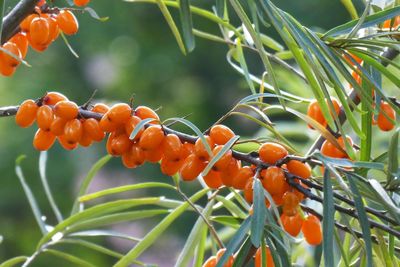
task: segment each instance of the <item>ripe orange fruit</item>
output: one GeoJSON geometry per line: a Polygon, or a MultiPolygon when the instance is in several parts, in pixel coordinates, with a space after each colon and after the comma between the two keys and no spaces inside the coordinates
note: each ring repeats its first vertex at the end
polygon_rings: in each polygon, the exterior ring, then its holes
{"type": "Polygon", "coordinates": [[[182,146],[183,146],[178,136],[174,134],[170,134],[166,135],[162,142],[161,146],[164,153],[164,158],[170,161],[177,161],[181,159],[181,154],[182,146]]]}
{"type": "Polygon", "coordinates": [[[47,18],[47,19],[49,26],[49,36],[47,42],[49,44],[58,38],[60,30],[56,20],[54,17],[51,16],[47,18]]]}
{"type": "MultiPolygon", "coordinates": [[[[229,165],[232,159],[232,152],[233,151],[229,150],[214,164],[213,169],[217,171],[222,171],[226,169],[229,165]]],[[[223,145],[217,145],[217,147],[216,145],[212,151],[213,154],[213,158],[214,157],[220,152],[223,147],[223,145]]]]}
{"type": "Polygon", "coordinates": [[[311,170],[310,166],[306,163],[303,163],[299,161],[295,160],[291,160],[286,164],[289,172],[297,176],[307,179],[311,176],[311,170]]]}
{"type": "Polygon", "coordinates": [[[43,99],[43,104],[46,105],[54,105],[59,102],[64,100],[68,100],[67,97],[62,94],[58,92],[48,92],[44,98],[43,99]]]}
{"type": "Polygon", "coordinates": [[[220,175],[220,174],[218,171],[210,170],[206,176],[203,176],[203,179],[205,183],[206,183],[208,187],[213,189],[217,189],[223,185],[220,175]]]}
{"type": "MultiPolygon", "coordinates": [[[[228,259],[223,266],[224,267],[231,267],[233,265],[234,261],[234,257],[232,254],[228,259]]],[[[219,250],[216,255],[217,260],[217,264],[221,258],[222,258],[226,251],[226,248],[223,248],[219,250]]]]}
{"type": "Polygon", "coordinates": [[[35,135],[33,140],[33,144],[34,148],[40,151],[44,151],[50,149],[51,147],[54,143],[56,136],[55,136],[49,131],[45,131],[41,129],[38,129],[35,135]]]}
{"type": "Polygon", "coordinates": [[[266,142],[260,146],[258,151],[260,159],[265,162],[272,165],[276,164],[277,161],[287,156],[288,155],[288,151],[282,145],[275,143],[270,142],[266,142]]]}
{"type": "MultiPolygon", "coordinates": [[[[82,134],[82,135],[79,141],[79,145],[81,145],[83,147],[88,147],[93,143],[93,139],[88,135],[88,132],[84,131],[84,128],[82,134]]],[[[80,122],[83,123],[83,121],[80,122]]]]}
{"type": "Polygon", "coordinates": [[[382,26],[382,28],[388,29],[391,28],[396,29],[400,24],[400,16],[395,16],[397,17],[384,21],[384,22],[382,26]],[[392,22],[393,20],[393,24],[392,22]]]}
{"type": "Polygon", "coordinates": [[[112,132],[117,130],[118,126],[117,124],[110,120],[110,119],[107,112],[106,114],[104,114],[99,123],[101,129],[105,132],[112,132]]]}
{"type": "Polygon", "coordinates": [[[74,119],[66,122],[64,129],[64,135],[63,135],[66,142],[70,144],[74,144],[79,142],[81,138],[83,133],[83,129],[81,121],[78,119],[74,119]]]}
{"type": "Polygon", "coordinates": [[[125,164],[126,163],[131,163],[126,165],[133,166],[128,168],[131,168],[138,166],[142,165],[145,161],[145,156],[144,152],[137,144],[133,144],[129,150],[123,154],[123,161],[124,165],[126,166],[125,164]],[[124,160],[124,156],[125,158],[125,163],[124,160]]]}
{"type": "Polygon", "coordinates": [[[164,156],[161,161],[160,166],[161,172],[164,174],[168,176],[171,176],[177,173],[183,164],[183,160],[172,160],[165,157],[165,153],[164,156]]]}
{"type": "Polygon", "coordinates": [[[251,204],[252,202],[253,204],[253,179],[248,179],[250,180],[247,180],[245,187],[243,191],[244,191],[244,197],[247,202],[251,204]]]}
{"type": "Polygon", "coordinates": [[[309,245],[319,245],[322,241],[323,236],[322,235],[322,230],[320,220],[315,216],[310,214],[304,221],[302,225],[302,230],[304,237],[309,245]]]}
{"type": "Polygon", "coordinates": [[[289,216],[283,213],[280,218],[282,222],[282,225],[285,231],[289,233],[291,236],[296,237],[300,233],[302,226],[303,222],[303,218],[301,217],[300,213],[297,212],[295,215],[291,216],[289,216]]]}
{"type": "Polygon", "coordinates": [[[229,140],[235,136],[234,132],[228,127],[224,125],[223,125],[220,124],[212,126],[212,127],[209,134],[214,143],[218,145],[223,145],[227,143],[229,140]]]}
{"type": "Polygon", "coordinates": [[[281,168],[274,166],[272,166],[262,171],[261,170],[262,183],[264,188],[272,195],[282,195],[289,189],[289,185],[287,184],[283,170],[281,168]]]}
{"type": "Polygon", "coordinates": [[[215,267],[217,263],[217,261],[216,256],[211,256],[213,257],[208,258],[206,262],[201,266],[203,267],[215,267]]]}
{"type": "Polygon", "coordinates": [[[241,161],[234,159],[236,158],[231,157],[230,161],[227,167],[220,172],[220,176],[222,181],[225,186],[232,187],[233,185],[233,181],[234,177],[238,174],[241,168],[241,161]]]}
{"type": "Polygon", "coordinates": [[[64,134],[64,129],[65,125],[67,122],[68,121],[62,118],[56,117],[55,118],[52,123],[50,127],[50,130],[55,136],[59,136],[64,134]]]}
{"type": "MultiPolygon", "coordinates": [[[[266,246],[265,249],[266,261],[265,259],[266,265],[266,267],[273,267],[275,266],[274,263],[271,252],[268,246],[266,246]]],[[[262,253],[261,248],[258,248],[255,255],[255,267],[262,267],[262,253]]]]}
{"type": "Polygon", "coordinates": [[[116,124],[123,124],[127,122],[131,118],[131,114],[132,110],[130,106],[128,104],[124,103],[119,103],[114,105],[110,108],[110,109],[106,114],[111,122],[115,123],[116,124]]]}
{"type": "Polygon", "coordinates": [[[108,153],[114,156],[118,156],[123,154],[127,152],[131,148],[132,144],[130,140],[126,134],[116,134],[115,132],[111,134],[110,135],[108,139],[107,144],[108,153]]]}
{"type": "Polygon", "coordinates": [[[56,16],[56,20],[59,27],[61,31],[63,31],[65,34],[70,35],[76,34],[79,28],[79,26],[78,22],[76,18],[72,12],[68,10],[61,10],[59,14],[56,16]]]}
{"type": "Polygon", "coordinates": [[[152,150],[148,150],[144,151],[145,159],[147,161],[153,163],[157,163],[162,159],[163,155],[163,151],[161,147],[157,147],[157,148],[152,150]]]}
{"type": "Polygon", "coordinates": [[[396,114],[393,108],[386,102],[384,102],[382,101],[380,105],[380,110],[379,114],[377,118],[377,124],[379,128],[383,131],[388,131],[392,130],[395,126],[388,118],[385,117],[387,116],[393,120],[394,121],[396,121],[396,114]],[[386,116],[385,115],[383,114],[386,114],[386,116]]]}
{"type": "Polygon", "coordinates": [[[18,109],[15,118],[17,125],[24,128],[28,127],[32,125],[36,119],[36,116],[38,108],[39,108],[34,100],[30,99],[28,99],[23,102],[18,109]]]}
{"type": "MultiPolygon", "coordinates": [[[[210,159],[210,156],[205,147],[201,139],[202,138],[198,138],[195,143],[194,150],[195,155],[201,160],[204,161],[206,161],[210,159]]],[[[205,135],[205,139],[211,149],[212,150],[214,146],[215,145],[213,141],[210,137],[210,136],[205,135]]]]}
{"type": "Polygon", "coordinates": [[[240,169],[237,173],[233,178],[232,183],[232,187],[235,187],[233,188],[243,190],[248,180],[252,179],[254,177],[254,173],[253,169],[249,166],[244,166],[240,168],[240,169]]]}
{"type": "Polygon", "coordinates": [[[21,32],[17,33],[11,38],[9,42],[16,44],[19,49],[21,53],[21,57],[23,60],[26,56],[28,49],[29,44],[25,33],[21,32]]]}
{"type": "MultiPolygon", "coordinates": [[[[125,131],[128,136],[130,136],[133,131],[140,122],[141,120],[139,117],[135,116],[131,116],[131,117],[125,124],[125,131]]],[[[138,141],[140,137],[144,130],[143,127],[136,135],[134,139],[136,141],[138,141]]]]}
{"type": "Polygon", "coordinates": [[[78,116],[79,110],[78,106],[74,102],[66,100],[65,100],[57,103],[54,107],[54,114],[57,116],[66,120],[70,120],[74,119],[78,116]]]}
{"type": "Polygon", "coordinates": [[[11,66],[5,63],[4,62],[3,58],[0,53],[0,73],[5,76],[11,76],[15,73],[16,69],[16,67],[11,66]]]}
{"type": "Polygon", "coordinates": [[[180,175],[183,181],[191,181],[197,178],[197,177],[204,169],[206,165],[206,163],[198,158],[195,154],[191,154],[184,160],[183,164],[180,169],[180,175]]]}
{"type": "Polygon", "coordinates": [[[85,6],[91,1],[89,0],[74,0],[73,3],[74,1],[74,5],[81,7],[85,6]]]}
{"type": "Polygon", "coordinates": [[[151,126],[144,130],[143,134],[141,136],[139,141],[139,145],[144,151],[149,150],[154,150],[160,146],[163,141],[165,137],[164,133],[160,125],[153,125],[155,126],[151,126]]]}
{"type": "Polygon", "coordinates": [[[97,142],[99,142],[104,139],[105,135],[104,131],[101,129],[98,121],[92,118],[90,118],[85,120],[84,119],[83,126],[84,132],[85,132],[89,135],[91,139],[97,142]]]}
{"type": "MultiPolygon", "coordinates": [[[[317,100],[313,100],[309,105],[308,107],[307,114],[308,116],[316,121],[320,124],[325,127],[327,126],[326,118],[324,116],[317,100]]],[[[334,107],[335,113],[338,114],[339,114],[340,110],[340,106],[338,101],[336,98],[332,97],[331,96],[331,101],[334,107]]],[[[314,128],[310,125],[307,126],[311,129],[313,129],[314,128]]],[[[331,109],[330,113],[333,114],[331,109]]]]}
{"type": "Polygon", "coordinates": [[[152,109],[146,106],[137,106],[135,110],[135,115],[141,119],[143,120],[148,118],[152,118],[156,120],[151,122],[152,123],[156,123],[160,121],[160,119],[156,112],[152,109]]]}
{"type": "Polygon", "coordinates": [[[284,214],[288,216],[293,216],[297,213],[300,201],[296,194],[293,192],[288,191],[284,193],[282,197],[282,209],[284,214]]]}
{"type": "MultiPolygon", "coordinates": [[[[336,158],[346,158],[349,156],[348,155],[337,148],[330,142],[327,140],[325,140],[321,148],[321,153],[326,156],[336,158]]],[[[344,141],[342,136],[340,136],[337,140],[340,146],[344,149],[345,147],[344,141]]],[[[353,143],[352,139],[348,136],[346,136],[346,137],[352,147],[353,143]]]]}
{"type": "Polygon", "coordinates": [[[107,112],[108,112],[109,108],[108,106],[102,103],[96,103],[93,107],[91,111],[94,112],[104,114],[107,112]]]}
{"type": "Polygon", "coordinates": [[[65,139],[64,135],[60,135],[62,136],[58,136],[57,138],[59,142],[59,143],[64,149],[69,150],[73,150],[78,147],[78,143],[70,143],[65,139]]]}
{"type": "Polygon", "coordinates": [[[36,17],[31,21],[29,33],[29,37],[30,43],[34,45],[33,47],[38,46],[46,46],[49,44],[48,42],[50,30],[49,24],[47,19],[43,17],[36,17]]]}
{"type": "Polygon", "coordinates": [[[29,32],[30,30],[30,26],[33,19],[39,17],[38,14],[32,14],[30,15],[29,15],[21,22],[20,27],[23,32],[29,32]]]}
{"type": "Polygon", "coordinates": [[[38,127],[45,131],[50,131],[50,128],[52,123],[54,119],[54,116],[53,111],[51,107],[46,105],[42,105],[44,106],[39,107],[37,111],[37,115],[36,120],[38,127]]]}
{"type": "MultiPolygon", "coordinates": [[[[1,51],[0,55],[2,63],[3,64],[4,64],[11,67],[17,67],[20,63],[20,61],[8,54],[2,51],[1,51]]],[[[6,50],[13,55],[19,58],[23,57],[18,47],[15,43],[9,42],[7,42],[1,47],[6,50]]]]}

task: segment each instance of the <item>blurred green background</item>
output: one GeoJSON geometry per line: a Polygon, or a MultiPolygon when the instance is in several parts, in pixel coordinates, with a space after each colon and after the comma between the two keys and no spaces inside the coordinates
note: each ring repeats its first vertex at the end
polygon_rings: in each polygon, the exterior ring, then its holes
{"type": "MultiPolygon", "coordinates": [[[[186,116],[201,129],[205,129],[231,108],[235,102],[250,92],[244,79],[231,68],[225,59],[227,49],[225,45],[196,38],[196,50],[186,56],[182,55],[169,29],[157,7],[151,4],[135,4],[118,1],[94,1],[90,4],[100,16],[109,16],[108,22],[99,22],[86,14],[77,14],[80,24],[78,35],[67,38],[80,57],[74,58],[60,37],[44,54],[30,50],[26,59],[33,67],[20,66],[12,78],[0,77],[0,106],[15,105],[28,98],[38,98],[48,91],[59,91],[81,105],[98,89],[95,100],[110,103],[114,101],[127,102],[133,94],[137,105],[147,105],[153,108],[160,108],[159,113],[162,118],[186,116]]],[[[38,164],[39,153],[30,145],[36,128],[23,129],[16,127],[13,118],[0,118],[0,234],[4,239],[0,246],[0,262],[16,255],[31,255],[40,237],[40,233],[14,170],[16,156],[23,154],[28,155],[22,165],[27,180],[32,189],[49,224],[55,224],[55,219],[47,202],[39,179],[38,164]]],[[[79,183],[94,163],[105,154],[104,144],[95,144],[89,148],[66,152],[57,144],[49,151],[47,174],[56,201],[64,215],[69,214],[79,183]]],[[[311,28],[325,30],[350,19],[339,0],[305,0],[299,1],[281,0],[275,2],[282,8],[292,14],[303,23],[311,28]]],[[[142,260],[162,266],[172,266],[196,217],[191,212],[177,221],[156,245],[142,256],[142,260]]],[[[119,159],[113,159],[97,175],[90,191],[113,186],[139,182],[170,179],[161,175],[157,166],[148,164],[135,170],[124,169],[119,159]]],[[[128,223],[114,229],[142,238],[156,221],[128,223]]],[[[300,147],[310,141],[305,133],[306,126],[278,114],[271,119],[290,121],[277,127],[293,129],[294,122],[300,127],[294,137],[300,147]]],[[[228,124],[239,134],[250,136],[256,135],[259,130],[255,124],[239,119],[231,119],[228,124]]],[[[73,252],[82,255],[97,266],[109,266],[113,259],[78,248],[72,248],[73,252]]],[[[283,85],[287,85],[303,96],[310,96],[298,81],[277,69],[283,85]]],[[[194,16],[195,28],[219,34],[217,25],[194,16]]],[[[132,243],[106,239],[104,245],[113,247],[123,252],[132,247],[132,243]]],[[[40,258],[33,266],[52,266],[56,259],[49,256],[40,258]]],[[[252,54],[248,63],[251,69],[259,74],[260,61],[252,54]]],[[[168,193],[155,191],[147,192],[141,191],[128,196],[163,195],[168,193]]],[[[199,188],[196,182],[183,187],[189,196],[199,188]]],[[[215,1],[197,1],[190,1],[210,10],[215,1]]],[[[54,1],[57,6],[65,6],[65,1],[54,1]]],[[[176,10],[171,10],[177,22],[179,17],[176,10]]],[[[16,1],[6,1],[7,6],[12,7],[16,1]]],[[[269,35],[276,36],[272,30],[265,30],[269,35]]],[[[62,263],[57,261],[57,266],[69,266],[62,263]]],[[[305,111],[306,105],[297,106],[305,111]]],[[[176,194],[168,194],[172,197],[179,198],[176,194]]]]}

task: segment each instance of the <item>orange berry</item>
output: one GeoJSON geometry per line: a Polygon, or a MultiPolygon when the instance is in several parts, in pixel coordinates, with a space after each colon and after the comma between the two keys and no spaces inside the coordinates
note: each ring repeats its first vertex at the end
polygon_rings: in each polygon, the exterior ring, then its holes
{"type": "Polygon", "coordinates": [[[59,142],[59,143],[64,149],[68,150],[72,150],[78,147],[78,143],[70,143],[66,140],[64,135],[60,135],[62,136],[58,136],[57,138],[59,142]]]}
{"type": "MultiPolygon", "coordinates": [[[[320,124],[325,127],[327,126],[326,118],[324,117],[321,109],[317,100],[313,100],[309,105],[308,107],[307,114],[308,116],[316,121],[320,124]]],[[[332,103],[336,114],[339,114],[340,110],[340,106],[338,101],[336,98],[332,97],[331,96],[331,101],[332,103]]],[[[307,126],[312,129],[314,128],[310,125],[307,126]]],[[[330,111],[331,113],[332,115],[332,111],[330,111]]]]}
{"type": "MultiPolygon", "coordinates": [[[[93,140],[89,135],[88,132],[87,132],[83,130],[82,135],[79,141],[79,144],[83,147],[88,147],[92,144],[93,140]]],[[[84,123],[83,121],[82,124],[84,123]]]]}
{"type": "Polygon", "coordinates": [[[111,133],[109,137],[107,143],[107,149],[108,153],[114,156],[117,156],[121,155],[125,153],[130,149],[132,144],[130,140],[126,134],[121,134],[111,133]]]}
{"type": "Polygon", "coordinates": [[[289,189],[289,185],[287,184],[283,170],[281,168],[274,166],[272,166],[267,169],[262,171],[261,174],[263,187],[272,195],[282,195],[289,189]]]}
{"type": "Polygon", "coordinates": [[[182,148],[181,153],[181,157],[184,158],[188,157],[189,155],[194,153],[194,145],[190,143],[184,142],[182,148]]]}
{"type": "Polygon", "coordinates": [[[348,52],[347,54],[342,54],[343,58],[351,65],[356,66],[356,64],[352,61],[358,62],[356,63],[360,64],[364,61],[362,59],[357,56],[352,54],[353,53],[348,52]]]}
{"type": "Polygon", "coordinates": [[[48,43],[50,43],[57,39],[59,35],[60,30],[56,20],[54,17],[48,17],[47,19],[49,26],[49,36],[47,42],[48,43]]]}
{"type": "Polygon", "coordinates": [[[57,103],[54,107],[54,114],[57,116],[66,120],[71,120],[77,117],[79,112],[79,108],[78,107],[74,102],[66,100],[65,100],[57,103]]]}
{"type": "Polygon", "coordinates": [[[56,137],[49,131],[45,131],[41,129],[38,129],[35,135],[33,140],[33,144],[34,148],[40,151],[44,151],[50,149],[51,147],[54,143],[56,137]]]}
{"type": "Polygon", "coordinates": [[[221,179],[224,185],[230,187],[234,186],[233,185],[233,181],[234,177],[238,174],[241,168],[241,161],[237,160],[236,159],[232,157],[229,164],[224,170],[220,172],[221,179]]]}
{"type": "Polygon", "coordinates": [[[81,138],[83,133],[83,129],[81,121],[78,119],[74,119],[66,122],[64,129],[64,137],[67,143],[68,142],[70,144],[78,143],[79,142],[81,138]]]}
{"type": "Polygon", "coordinates": [[[133,144],[129,150],[122,155],[122,161],[125,167],[130,168],[134,168],[143,164],[145,160],[145,156],[144,153],[137,144],[133,144]]]}
{"type": "Polygon", "coordinates": [[[67,97],[60,93],[56,92],[48,92],[44,98],[43,99],[43,104],[46,105],[54,105],[61,101],[66,100],[68,100],[67,97]]]}
{"type": "Polygon", "coordinates": [[[239,189],[243,190],[248,180],[252,179],[254,177],[254,173],[253,169],[249,166],[243,166],[245,167],[241,167],[239,171],[237,173],[233,178],[232,183],[232,187],[236,188],[234,189],[239,189]]]}
{"type": "MultiPolygon", "coordinates": [[[[2,58],[2,64],[5,64],[11,67],[17,67],[20,63],[20,61],[8,54],[2,51],[1,51],[0,55],[2,58]]],[[[4,49],[15,56],[19,58],[23,57],[18,47],[15,43],[10,42],[6,42],[2,47],[4,49]]]]}
{"type": "Polygon", "coordinates": [[[207,186],[213,189],[217,189],[223,185],[220,175],[220,174],[218,171],[210,170],[206,176],[203,176],[203,179],[207,186]]]}
{"type": "Polygon", "coordinates": [[[115,131],[118,127],[118,125],[110,120],[110,119],[107,112],[101,119],[99,123],[100,128],[105,132],[111,132],[115,131]]]}
{"type": "Polygon", "coordinates": [[[284,193],[282,197],[282,205],[283,213],[288,216],[294,216],[297,212],[300,201],[296,194],[293,192],[288,191],[284,193]]]}
{"type": "Polygon", "coordinates": [[[199,174],[203,171],[206,165],[206,163],[198,158],[195,154],[191,154],[184,160],[183,164],[180,169],[180,175],[183,181],[190,181],[196,179],[199,174]]]}
{"type": "Polygon", "coordinates": [[[174,134],[170,134],[166,135],[162,142],[161,146],[164,153],[164,158],[168,159],[170,161],[177,161],[182,158],[181,157],[182,144],[178,136],[174,134]]]}
{"type": "Polygon", "coordinates": [[[287,156],[288,155],[288,151],[281,145],[276,143],[268,142],[261,145],[258,151],[260,159],[265,162],[269,164],[276,164],[277,161],[287,156]]]}
{"type": "Polygon", "coordinates": [[[17,68],[4,63],[3,57],[0,54],[0,73],[5,76],[11,76],[15,73],[16,69],[17,68]]]}
{"type": "Polygon", "coordinates": [[[74,5],[81,7],[85,6],[91,1],[89,0],[74,0],[73,3],[74,1],[74,5]]]}
{"type": "MultiPolygon", "coordinates": [[[[265,263],[266,261],[266,266],[264,267],[273,267],[275,266],[271,252],[268,246],[265,246],[265,252],[266,258],[265,263]]],[[[255,267],[262,267],[262,253],[261,248],[258,248],[255,255],[255,267]]]]}
{"type": "Polygon", "coordinates": [[[141,136],[139,141],[139,145],[144,151],[149,150],[154,150],[160,146],[163,141],[165,137],[164,133],[160,125],[153,125],[155,126],[151,126],[144,130],[143,134],[141,136]]]}
{"type": "Polygon", "coordinates": [[[396,121],[396,114],[393,108],[386,102],[381,102],[380,106],[380,110],[379,114],[377,118],[377,124],[379,128],[383,131],[389,131],[391,130],[396,126],[387,118],[386,117],[387,116],[394,121],[396,121]],[[386,116],[385,115],[383,114],[386,114],[386,116]]]}
{"type": "Polygon", "coordinates": [[[153,163],[157,163],[162,159],[163,155],[163,149],[162,151],[161,147],[157,147],[156,149],[152,150],[148,150],[144,151],[145,159],[147,161],[153,163]]]}
{"type": "Polygon", "coordinates": [[[39,107],[37,111],[37,115],[36,119],[38,127],[42,129],[42,130],[49,131],[52,123],[54,119],[54,116],[53,111],[51,107],[46,105],[42,105],[44,106],[39,107]]]}
{"type": "Polygon", "coordinates": [[[64,134],[64,131],[65,125],[67,122],[68,121],[62,118],[56,117],[55,118],[51,124],[50,129],[50,130],[55,136],[59,136],[64,134]]]}
{"type": "Polygon", "coordinates": [[[39,108],[34,100],[30,99],[28,99],[23,102],[18,109],[15,118],[17,125],[24,128],[28,127],[32,125],[36,119],[36,116],[38,108],[39,108]]]}
{"type": "MultiPolygon", "coordinates": [[[[222,171],[226,169],[231,161],[232,157],[232,152],[233,151],[229,150],[214,164],[213,169],[217,171],[222,171]]],[[[223,147],[223,145],[218,145],[212,150],[214,158],[219,152],[220,152],[223,147]]]]}
{"type": "Polygon", "coordinates": [[[127,122],[131,118],[131,114],[132,110],[130,106],[128,104],[124,103],[118,103],[111,107],[109,111],[106,114],[111,122],[112,122],[118,125],[119,124],[123,124],[127,122]]]}
{"type": "Polygon", "coordinates": [[[243,191],[244,191],[244,196],[245,200],[249,203],[253,203],[253,179],[248,179],[247,182],[243,191]]]}
{"type": "Polygon", "coordinates": [[[400,24],[400,16],[395,16],[397,17],[384,21],[384,22],[382,26],[382,28],[386,28],[387,29],[391,28],[396,29],[400,24]],[[393,20],[393,24],[392,22],[393,20]]]}
{"type": "Polygon", "coordinates": [[[183,159],[179,160],[172,160],[165,157],[165,153],[164,156],[161,161],[160,166],[161,172],[166,175],[171,176],[177,173],[183,164],[183,159]]]}
{"type": "Polygon", "coordinates": [[[92,140],[99,142],[104,139],[105,135],[104,131],[101,128],[98,121],[97,120],[93,118],[89,118],[89,119],[84,120],[83,125],[84,133],[85,131],[92,140]]]}
{"type": "Polygon", "coordinates": [[[300,213],[297,212],[295,215],[291,216],[289,216],[283,213],[280,218],[282,222],[282,225],[285,231],[289,233],[291,236],[296,237],[300,233],[302,226],[303,222],[303,218],[301,217],[300,213]]]}
{"type": "Polygon", "coordinates": [[[30,26],[33,19],[39,17],[38,14],[31,14],[29,15],[21,22],[20,27],[23,32],[29,32],[30,30],[30,26]]]}
{"type": "Polygon", "coordinates": [[[139,118],[143,120],[143,119],[152,118],[156,120],[151,122],[152,123],[156,123],[161,120],[160,119],[156,112],[152,109],[146,106],[138,106],[135,110],[135,115],[139,117],[139,118]]]}
{"type": "Polygon", "coordinates": [[[320,220],[315,216],[310,214],[303,222],[302,226],[302,230],[304,237],[309,245],[319,245],[322,241],[323,237],[322,234],[322,230],[320,220]]]}
{"type": "Polygon", "coordinates": [[[211,256],[213,257],[208,258],[206,262],[201,266],[203,267],[215,267],[217,263],[217,260],[215,256],[211,256]]]}
{"type": "MultiPolygon", "coordinates": [[[[346,158],[349,156],[344,152],[343,152],[334,146],[335,145],[327,140],[325,140],[321,148],[321,153],[326,156],[336,158],[346,158]]],[[[344,141],[342,136],[340,136],[337,140],[340,146],[344,149],[345,147],[344,141]]],[[[350,144],[351,145],[353,145],[352,139],[348,136],[346,137],[350,144]]]]}
{"type": "Polygon", "coordinates": [[[290,160],[287,164],[287,168],[289,172],[297,176],[307,179],[311,176],[311,170],[310,166],[306,163],[303,163],[297,160],[290,160]]]}
{"type": "Polygon", "coordinates": [[[229,140],[235,136],[234,132],[228,127],[224,125],[218,124],[211,127],[209,135],[215,144],[222,145],[226,144],[229,140]]]}
{"type": "Polygon", "coordinates": [[[47,19],[43,17],[37,17],[32,20],[32,21],[30,25],[29,36],[30,43],[37,46],[46,46],[49,44],[48,42],[50,30],[49,23],[47,19]]]}
{"type": "Polygon", "coordinates": [[[76,18],[72,12],[68,10],[61,10],[59,14],[56,16],[56,20],[59,27],[61,31],[68,35],[72,35],[77,33],[79,26],[78,22],[76,18]]]}
{"type": "MultiPolygon", "coordinates": [[[[234,261],[234,256],[232,255],[230,256],[229,256],[228,260],[226,260],[224,265],[222,266],[225,267],[231,267],[233,265],[234,261]]],[[[219,261],[223,256],[226,251],[226,248],[223,248],[219,250],[216,255],[217,260],[217,264],[219,261]]]]}
{"type": "MultiPolygon", "coordinates": [[[[206,161],[210,159],[210,156],[205,147],[201,139],[202,138],[198,138],[195,143],[194,150],[195,155],[201,160],[204,161],[206,161]]],[[[212,150],[214,146],[214,143],[210,136],[205,136],[205,139],[211,149],[212,150]]]]}
{"type": "Polygon", "coordinates": [[[96,103],[93,107],[91,111],[94,112],[104,114],[108,112],[109,108],[108,106],[102,103],[96,103]]]}
{"type": "Polygon", "coordinates": [[[21,53],[21,58],[25,58],[28,50],[28,44],[29,46],[28,40],[25,33],[21,32],[20,32],[18,33],[17,33],[11,38],[9,42],[16,44],[19,49],[21,53]]]}
{"type": "MultiPolygon", "coordinates": [[[[125,131],[128,136],[130,136],[133,131],[138,124],[139,124],[141,120],[139,117],[135,116],[131,116],[131,117],[125,124],[125,131]]],[[[143,127],[136,135],[134,139],[136,141],[138,141],[140,139],[142,132],[143,134],[144,129],[143,127]]]]}

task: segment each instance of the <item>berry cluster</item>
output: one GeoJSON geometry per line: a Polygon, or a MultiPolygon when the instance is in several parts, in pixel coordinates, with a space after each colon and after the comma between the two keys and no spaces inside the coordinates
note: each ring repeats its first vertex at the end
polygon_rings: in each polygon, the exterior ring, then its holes
{"type": "MultiPolygon", "coordinates": [[[[0,73],[5,76],[12,76],[21,62],[15,58],[25,59],[29,46],[39,52],[46,50],[50,44],[58,38],[60,31],[68,35],[72,35],[77,33],[79,27],[77,19],[71,11],[67,9],[51,8],[46,5],[46,1],[40,1],[35,8],[34,13],[26,17],[20,24],[20,31],[15,34],[9,41],[2,45],[2,48],[16,57],[14,57],[2,51],[0,51],[0,73]]],[[[76,1],[80,4],[88,1],[76,1]]]]}

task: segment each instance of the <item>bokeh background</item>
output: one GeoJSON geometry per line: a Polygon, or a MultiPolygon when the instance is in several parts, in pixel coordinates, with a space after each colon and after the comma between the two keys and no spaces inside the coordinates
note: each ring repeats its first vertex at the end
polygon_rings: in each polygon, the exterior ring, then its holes
{"type": "MultiPolygon", "coordinates": [[[[68,39],[80,58],[74,58],[60,37],[44,54],[30,50],[26,59],[33,67],[20,66],[12,78],[0,77],[0,106],[15,105],[28,98],[38,98],[48,91],[59,91],[81,105],[97,90],[95,101],[114,102],[128,102],[132,95],[137,105],[147,105],[153,108],[159,108],[158,114],[163,118],[186,116],[201,129],[205,129],[231,108],[235,102],[250,92],[245,80],[229,66],[225,58],[228,46],[196,38],[196,50],[186,56],[182,55],[163,17],[155,5],[138,3],[134,4],[121,1],[94,1],[90,4],[100,16],[109,17],[109,21],[103,22],[94,19],[88,14],[77,14],[80,24],[79,34],[68,39]]],[[[40,237],[40,233],[20,184],[15,174],[15,159],[23,153],[27,156],[22,165],[28,183],[31,187],[49,224],[54,224],[55,220],[44,194],[40,181],[38,167],[39,152],[35,151],[31,144],[36,127],[21,129],[15,125],[13,118],[0,118],[0,235],[4,236],[0,247],[0,261],[19,255],[31,255],[40,237]]],[[[69,214],[80,182],[94,163],[105,154],[104,144],[95,144],[89,148],[65,151],[56,144],[48,153],[47,175],[56,201],[64,215],[69,214]]],[[[282,0],[274,2],[311,28],[323,31],[351,19],[339,0],[305,0],[299,1],[282,0]]],[[[193,213],[188,213],[179,219],[155,245],[142,256],[141,260],[163,266],[172,266],[196,217],[193,213]]],[[[147,165],[134,170],[124,169],[119,159],[113,159],[97,174],[90,191],[126,184],[148,181],[169,181],[159,171],[157,166],[147,165]]],[[[270,118],[300,147],[304,147],[316,135],[306,130],[306,126],[293,118],[275,114],[270,118]]],[[[125,224],[113,229],[141,238],[159,219],[125,224]]],[[[266,134],[254,124],[240,119],[231,119],[227,122],[237,133],[248,137],[266,134]]],[[[301,82],[276,68],[282,85],[291,89],[295,93],[309,98],[310,93],[301,82]]],[[[80,248],[68,248],[98,266],[110,266],[112,259],[80,248]]],[[[195,28],[219,34],[217,25],[198,17],[194,17],[195,28]]],[[[133,243],[104,238],[103,244],[123,252],[129,250],[133,243]]],[[[144,195],[166,195],[179,199],[179,195],[158,191],[141,191],[128,196],[133,197],[144,195]]],[[[253,55],[249,55],[248,63],[252,71],[260,75],[260,61],[253,55]]],[[[40,258],[33,266],[54,266],[55,258],[49,256],[40,258]]],[[[199,188],[198,183],[191,183],[183,188],[189,196],[199,188]]],[[[214,1],[203,1],[195,0],[193,4],[211,9],[214,1]]],[[[277,38],[275,31],[264,29],[267,34],[277,38]]],[[[55,5],[64,6],[66,1],[55,1],[55,5]]],[[[304,112],[307,106],[303,104],[296,107],[304,112]]],[[[12,7],[16,2],[7,0],[7,6],[12,7]]],[[[172,10],[178,24],[179,13],[172,10]]],[[[58,261],[57,266],[69,266],[58,261]]]]}

